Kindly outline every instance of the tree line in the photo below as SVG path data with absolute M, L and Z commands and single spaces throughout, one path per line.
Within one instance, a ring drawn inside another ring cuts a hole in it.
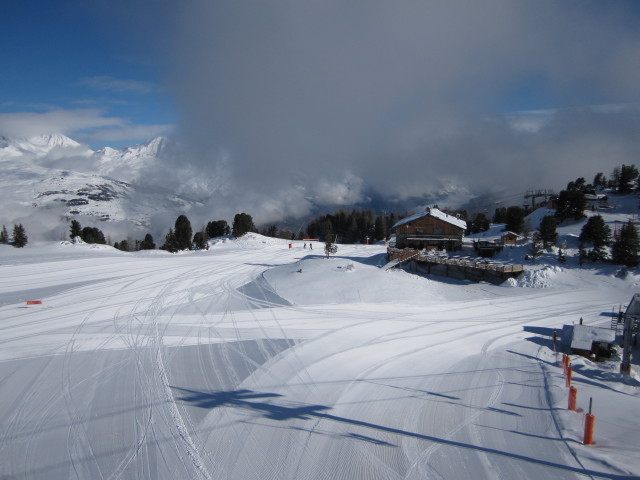
M 630 220 L 612 233 L 611 228 L 607 225 L 601 215 L 594 215 L 589 218 L 582 228 L 578 238 L 579 244 L 579 262 L 582 266 L 585 261 L 596 262 L 610 262 L 617 265 L 623 265 L 629 267 L 637 267 L 640 263 L 640 237 L 634 222 Z M 540 256 L 544 249 L 551 252 L 551 247 L 557 246 L 558 235 L 556 230 L 557 222 L 554 216 L 549 215 L 542 218 L 539 229 L 534 233 L 531 247 L 529 253 L 534 259 Z M 558 250 L 558 260 L 562 263 L 566 261 L 566 243 L 562 242 Z
M 199 230 L 194 233 L 190 222 L 186 215 L 178 216 L 173 226 L 169 230 L 160 249 L 174 253 L 181 250 L 194 249 L 206 249 L 210 238 L 219 237 L 232 234 L 238 237 L 250 231 L 257 231 L 250 215 L 243 213 L 235 215 L 232 229 L 225 220 L 210 221 Z M 87 243 L 104 244 L 108 243 L 102 231 L 95 227 L 84 227 L 75 219 L 71 221 L 69 237 L 73 239 L 78 238 Z M 152 235 L 147 233 L 142 241 L 129 238 L 113 243 L 114 248 L 124 251 L 156 250 L 156 245 Z
M 17 248 L 21 248 L 26 246 L 28 242 L 28 237 L 25 229 L 22 224 L 15 224 L 12 231 L 12 233 L 10 236 L 5 224 L 0 231 L 0 243 L 5 244 L 10 244 Z
M 195 232 L 185 214 L 178 217 L 159 248 L 172 252 L 189 249 L 207 249 L 209 239 L 229 235 L 239 237 L 248 232 L 255 232 L 272 237 L 290 239 L 316 238 L 320 240 L 345 243 L 373 243 L 389 239 L 392 226 L 400 219 L 408 216 L 410 212 L 376 214 L 372 209 L 340 209 L 332 214 L 319 215 L 307 222 L 306 228 L 295 231 L 272 224 L 259 230 L 248 213 L 236 213 L 231 227 L 225 220 L 212 220 Z M 543 248 L 548 248 L 551 241 L 547 231 L 555 231 L 555 225 L 568 220 L 583 220 L 588 203 L 585 195 L 593 194 L 606 188 L 620 194 L 640 192 L 640 173 L 634 165 L 623 165 L 614 168 L 609 178 L 599 172 L 590 184 L 582 177 L 568 183 L 566 188 L 553 199 L 556 209 L 555 216 L 543 220 L 533 246 L 541 243 Z M 497 207 L 492 218 L 481 212 L 469 216 L 466 210 L 442 210 L 446 213 L 457 216 L 467 222 L 467 232 L 473 234 L 488 230 L 492 223 L 505 224 L 505 230 L 520 234 L 528 230 L 525 220 L 528 210 L 519 206 Z M 78 237 L 87 243 L 108 244 L 107 240 L 101 230 L 95 227 L 82 227 L 75 218 L 70 225 L 70 235 L 72 239 Z M 133 251 L 155 249 L 156 245 L 151 234 L 146 234 L 143 240 L 129 238 L 113 243 L 114 247 L 124 251 Z M 20 224 L 15 225 L 11 237 L 4 225 L 0 234 L 0 243 L 10 243 L 17 247 L 24 247 L 28 240 L 24 227 Z M 584 259 L 603 259 L 603 245 L 612 247 L 612 258 L 619 258 L 621 254 L 616 252 L 627 250 L 631 247 L 614 247 L 615 242 L 611 240 L 603 244 L 597 242 L 590 250 L 585 246 Z M 621 229 L 619 237 L 633 236 L 631 225 Z M 587 235 L 585 245 L 591 244 Z

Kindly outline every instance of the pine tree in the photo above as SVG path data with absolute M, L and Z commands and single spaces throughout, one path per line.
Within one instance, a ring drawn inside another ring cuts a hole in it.
M 150 234 L 146 234 L 144 240 L 140 243 L 139 248 L 139 250 L 154 250 L 156 247 L 155 242 L 154 244 L 153 238 Z
M 82 229 L 81 224 L 75 219 L 71 221 L 70 232 L 70 239 L 72 240 L 77 237 L 81 237 L 82 235 Z
M 612 261 L 617 264 L 624 265 L 630 267 L 636 267 L 640 262 L 639 249 L 640 251 L 640 240 L 637 229 L 631 220 L 627 224 L 622 226 L 618 236 L 612 246 Z
M 574 181 L 568 182 L 566 190 L 570 191 L 574 190 L 583 192 L 587 189 L 586 180 L 584 177 L 580 177 Z
M 92 244 L 106 244 L 106 240 L 102 231 L 95 227 L 84 227 L 81 232 L 81 237 L 84 242 Z
M 12 238 L 12 242 L 14 247 L 19 248 L 26 246 L 28 239 L 24 228 L 22 224 L 14 225 Z
M 543 242 L 539 233 L 540 232 L 535 232 L 533 236 L 533 240 L 530 248 L 528 252 L 532 259 L 535 260 L 541 256 L 543 252 Z
M 209 245 L 208 244 L 208 236 L 204 227 L 201 231 L 195 233 L 193 239 L 193 246 L 198 250 L 207 250 Z
M 262 234 L 269 237 L 276 238 L 277 238 L 278 232 L 278 227 L 275 225 L 270 225 L 263 230 Z
M 387 217 L 383 216 L 378 216 L 375 221 L 374 226 L 374 240 L 379 241 L 386 240 L 387 237 L 388 227 Z
M 572 219 L 577 221 L 585 217 L 584 211 L 587 207 L 587 201 L 583 192 L 577 189 L 568 189 L 560 192 L 556 201 L 556 217 L 560 223 L 567 220 Z
M 225 220 L 219 220 L 213 221 L 208 223 L 206 229 L 209 238 L 213 238 L 228 235 L 231 233 L 231 229 Z
M 609 187 L 617 191 L 620 184 L 620 180 L 621 172 L 620 167 L 615 167 L 612 172 L 608 183 Z
M 638 169 L 633 165 L 622 165 L 620 169 L 620 177 L 618 187 L 618 193 L 623 194 L 629 194 L 637 188 L 637 181 L 639 174 Z
M 497 207 L 495 211 L 493 219 L 493 223 L 506 223 L 506 207 Z
M 602 172 L 600 172 L 595 175 L 593 182 L 593 186 L 596 188 L 602 187 L 606 187 L 607 183 L 607 180 L 605 176 Z
M 175 228 L 174 232 L 176 244 L 178 250 L 187 250 L 191 248 L 192 240 L 192 229 L 189 219 L 184 215 L 180 215 L 175 222 Z
M 251 215 L 244 213 L 240 213 L 235 215 L 232 228 L 232 233 L 237 239 L 246 233 L 251 232 L 256 232 L 257 230 L 253 222 Z
M 480 212 L 475 215 L 470 225 L 470 233 L 474 234 L 486 231 L 490 228 L 490 221 L 484 213 Z
M 593 248 L 588 253 L 588 257 L 593 262 L 607 260 L 607 253 L 606 248 L 611 242 L 611 228 L 605 224 L 603 217 L 599 215 L 594 216 L 590 217 L 582 229 L 579 238 L 581 244 L 591 244 Z
M 165 250 L 175 254 L 179 249 L 177 244 L 176 237 L 174 232 L 171 227 L 165 238 L 165 241 L 160 250 Z
M 557 240 L 558 236 L 556 229 L 556 219 L 552 216 L 548 215 L 544 216 L 539 227 L 540 237 L 543 243 L 543 247 L 547 249 L 555 244 Z
M 325 247 L 324 249 L 327 260 L 331 254 L 333 254 L 337 253 L 338 248 L 333 241 L 333 236 L 331 235 L 327 235 L 325 239 Z
M 523 208 L 518 206 L 512 206 L 507 208 L 505 220 L 506 224 L 505 228 L 510 231 L 519 234 L 523 231 L 524 225 L 525 212 Z
M 9 242 L 9 235 L 7 229 L 5 225 L 3 225 L 1 230 L 0 231 L 0 243 L 5 243 L 5 244 Z
M 581 267 L 584 263 L 584 262 L 587 257 L 587 252 L 583 242 L 580 242 L 579 245 L 579 256 L 578 254 L 579 260 L 579 264 Z

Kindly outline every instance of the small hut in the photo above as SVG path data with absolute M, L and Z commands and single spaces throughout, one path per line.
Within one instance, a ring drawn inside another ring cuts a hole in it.
M 608 328 L 603 328 L 584 325 L 574 325 L 571 340 L 571 353 L 583 356 L 588 358 L 595 355 L 596 359 L 601 358 L 610 358 L 612 353 L 615 342 L 615 331 Z
M 502 234 L 501 238 L 500 242 L 501 240 L 502 245 L 516 245 L 519 240 L 520 240 L 521 236 L 511 231 L 507 231 Z

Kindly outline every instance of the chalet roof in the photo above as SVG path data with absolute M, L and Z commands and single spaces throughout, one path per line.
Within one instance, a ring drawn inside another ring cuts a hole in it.
M 615 331 L 607 328 L 602 328 L 585 325 L 574 325 L 571 346 L 572 349 L 587 350 L 592 350 L 592 342 L 600 342 L 615 343 Z
M 415 214 L 400 220 L 393 225 L 392 230 L 398 227 L 416 220 L 427 216 L 431 216 L 439 219 L 455 226 L 464 230 L 468 227 L 465 221 L 454 216 L 449 215 L 436 208 L 426 208 L 425 211 Z

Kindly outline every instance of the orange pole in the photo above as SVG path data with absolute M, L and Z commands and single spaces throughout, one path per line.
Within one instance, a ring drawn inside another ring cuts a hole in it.
M 586 445 L 593 445 L 593 438 L 594 426 L 595 418 L 593 414 L 587 413 L 585 416 L 585 420 L 584 439 L 583 443 Z
M 576 410 L 577 398 L 577 388 L 573 386 L 571 386 L 569 391 L 568 408 L 571 412 Z
M 572 375 L 572 369 L 570 363 L 567 368 L 566 385 L 568 387 L 572 386 L 571 385 Z

